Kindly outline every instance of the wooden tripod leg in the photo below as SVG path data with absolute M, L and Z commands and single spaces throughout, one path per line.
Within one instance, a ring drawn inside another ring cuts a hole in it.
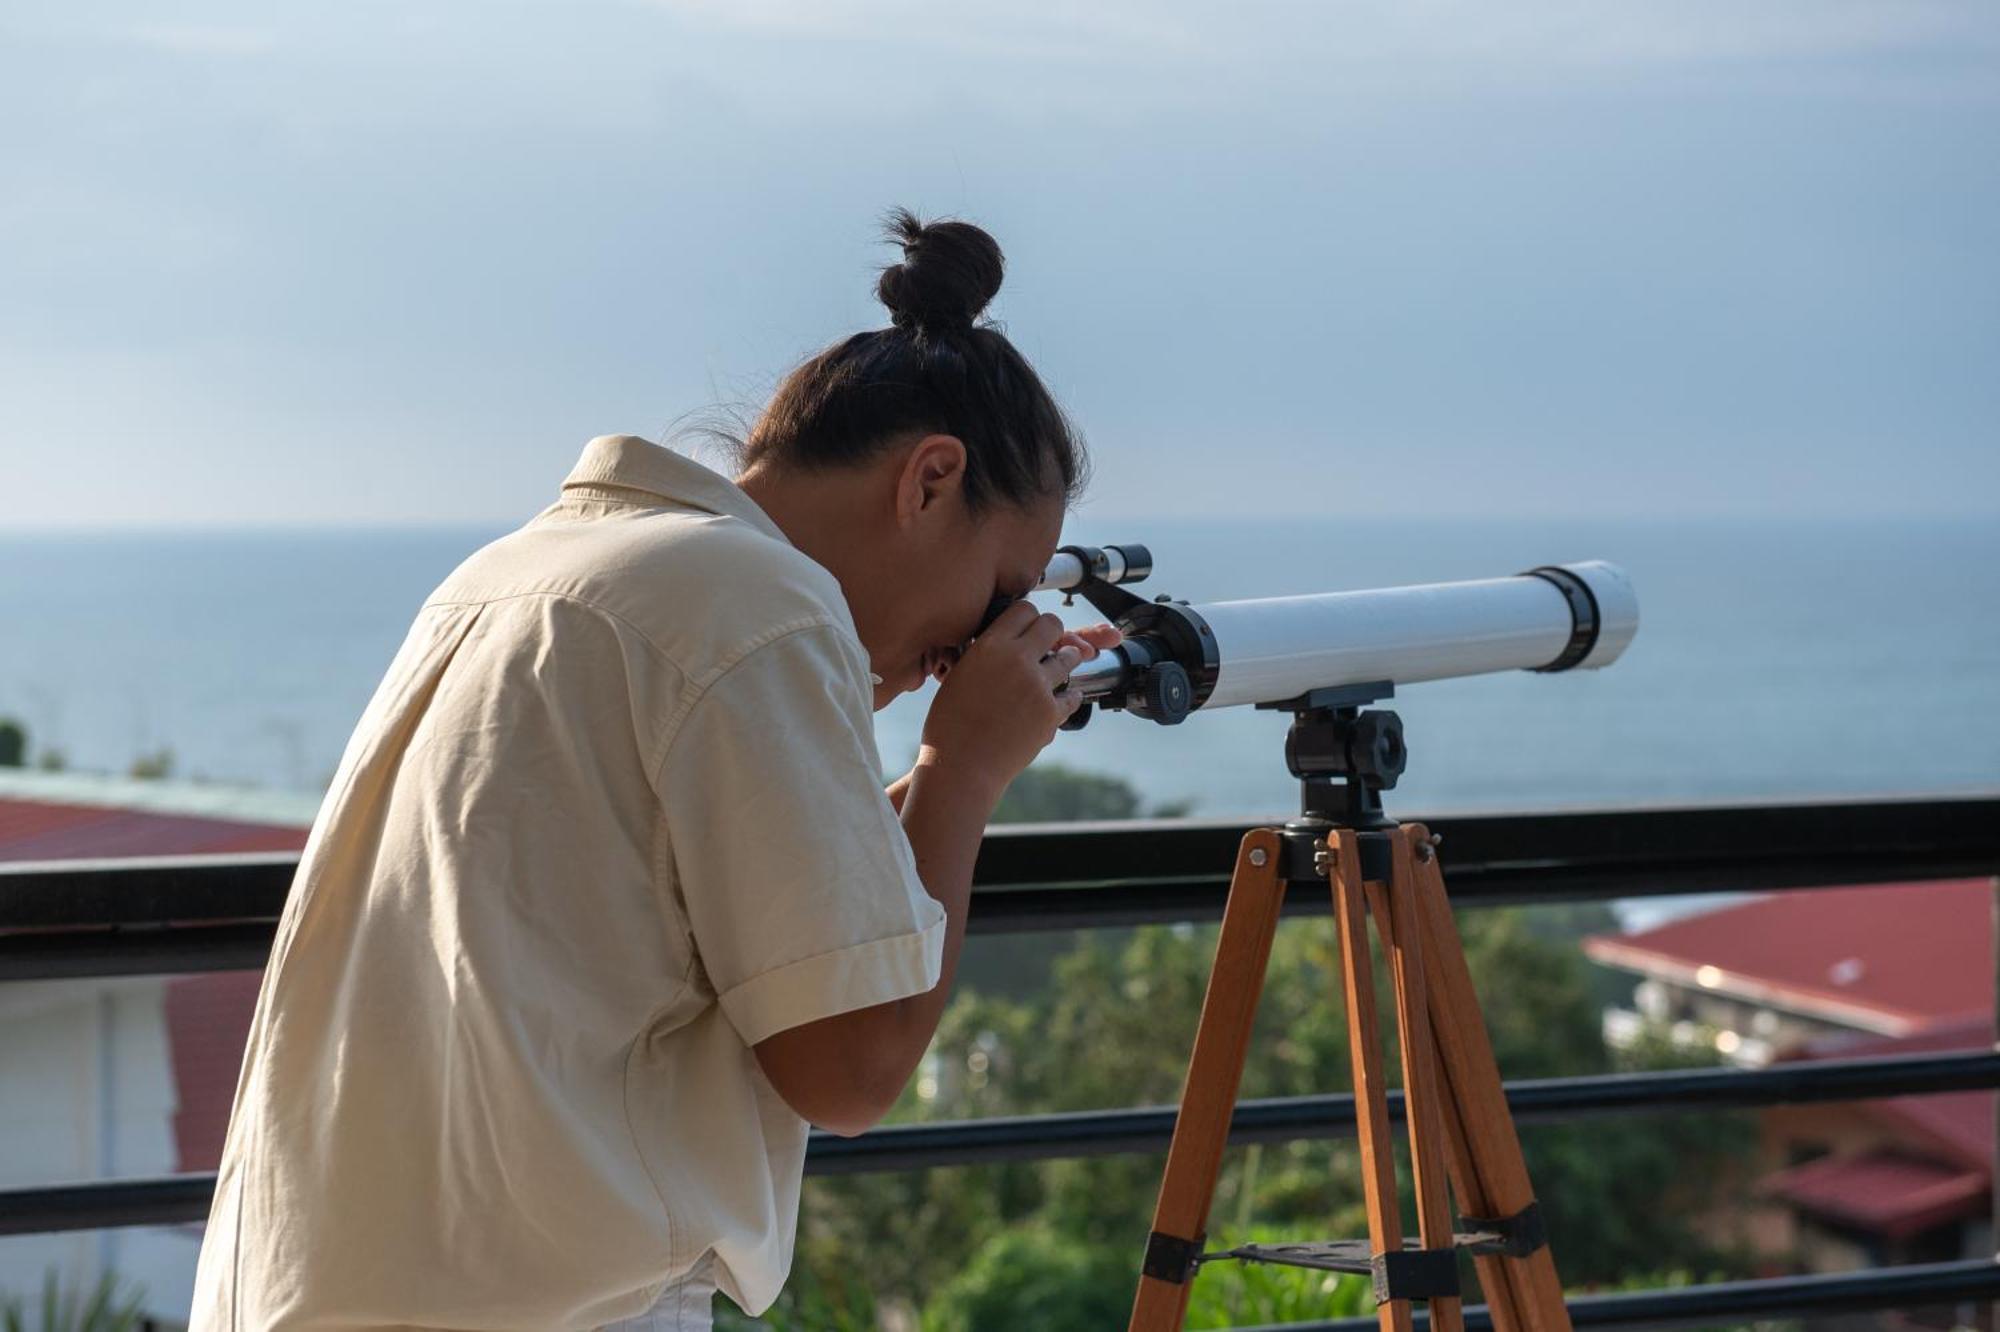
M 1444 1102 L 1442 1115 L 1451 1149 L 1449 1161 L 1453 1195 L 1458 1201 L 1461 1216 L 1489 1216 L 1475 1200 L 1480 1198 L 1462 1106 L 1457 1102 L 1440 1051 L 1438 1058 Z M 1519 1299 L 1505 1262 L 1500 1257 L 1474 1254 L 1473 1264 L 1495 1332 L 1525 1332 L 1518 1315 Z M 1435 988 L 1431 989 L 1431 1014 L 1434 1036 L 1439 1022 L 1445 1021 Z
M 1433 1040 L 1432 1050 L 1442 1119 L 1449 1148 L 1448 1162 L 1451 1185 L 1462 1214 L 1470 1216 L 1491 1215 L 1485 1210 L 1468 1142 L 1469 1138 L 1462 1105 L 1456 1097 L 1441 1050 L 1440 1028 L 1453 1022 L 1438 991 L 1436 967 L 1425 970 L 1426 1007 Z M 1474 1264 L 1495 1332 L 1524 1332 L 1516 1312 L 1517 1304 L 1505 1264 L 1498 1257 L 1474 1256 Z M 1411 886 L 1410 900 L 1416 903 L 1417 925 L 1422 925 L 1422 902 L 1416 894 L 1417 878 L 1409 874 L 1402 880 Z M 1411 854 L 1427 840 L 1428 833 L 1419 826 L 1411 834 Z M 1377 906 L 1378 915 L 1389 915 L 1385 908 Z M 1437 955 L 1436 946 L 1426 950 Z
M 1434 854 L 1416 854 L 1413 900 L 1421 922 L 1428 963 L 1426 981 L 1432 1004 L 1432 1027 L 1464 1158 L 1458 1164 L 1461 1207 L 1468 1216 L 1509 1217 L 1535 1201 L 1476 994 L 1446 895 L 1441 869 Z M 1545 1244 L 1526 1256 L 1476 1259 L 1496 1327 L 1531 1332 L 1570 1332 L 1571 1325 L 1550 1248 Z M 1428 842 L 1428 829 L 1416 824 L 1404 826 L 1413 846 Z M 1509 1306 L 1510 1322 L 1500 1322 L 1503 1301 Z M 1488 1280 L 1489 1271 L 1504 1279 Z
M 1343 997 L 1350 1047 L 1360 1155 L 1371 1249 L 1375 1254 L 1400 1251 L 1404 1243 L 1394 1172 L 1393 1141 L 1387 1107 L 1372 970 L 1368 942 L 1367 913 L 1358 841 L 1352 830 L 1340 829 L 1330 838 L 1332 887 L 1343 969 Z M 1379 1301 L 1376 1311 L 1381 1332 L 1410 1332 L 1412 1325 L 1409 1301 Z
M 1439 1111 L 1449 1152 L 1447 1161 L 1453 1193 L 1464 1215 L 1482 1216 L 1479 1185 L 1473 1164 L 1463 1107 L 1455 1095 L 1441 1052 L 1442 1030 L 1459 1019 L 1449 1012 L 1437 989 L 1437 968 L 1426 966 L 1423 985 L 1427 1022 L 1432 1038 L 1430 1051 Z M 1418 876 L 1411 861 L 1418 856 L 1417 846 L 1430 855 L 1427 831 L 1420 827 L 1398 830 L 1394 875 L 1403 888 L 1398 903 L 1405 911 L 1396 928 L 1424 935 Z M 1516 1313 L 1515 1295 L 1501 1260 L 1493 1257 L 1474 1257 L 1474 1264 L 1495 1332 L 1522 1332 Z M 1426 947 L 1426 953 L 1435 954 L 1437 949 Z
M 1250 830 L 1241 842 L 1154 1217 L 1153 1230 L 1128 1332 L 1181 1332 L 1194 1273 L 1191 1256 L 1199 1252 L 1235 1106 L 1246 1050 L 1263 984 L 1285 889 L 1280 834 L 1272 828 Z
M 1426 1249 L 1453 1250 L 1455 1237 L 1446 1173 L 1449 1148 L 1445 1138 L 1440 1081 L 1426 978 L 1423 934 L 1417 901 L 1413 858 L 1405 829 L 1392 832 L 1390 882 L 1366 885 L 1394 983 L 1407 1124 L 1421 1245 Z M 1439 1332 L 1462 1332 L 1462 1301 L 1456 1296 L 1437 1296 L 1429 1301 L 1432 1328 Z

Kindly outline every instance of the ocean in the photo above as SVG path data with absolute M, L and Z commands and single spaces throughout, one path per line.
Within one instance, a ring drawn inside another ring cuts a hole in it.
M 1157 569 L 1137 591 L 1207 601 L 1497 576 L 1544 564 L 1602 557 L 1626 567 L 1639 593 L 1642 627 L 1624 658 L 1603 672 L 1511 673 L 1407 686 L 1390 705 L 1402 715 L 1411 756 L 1392 814 L 2000 789 L 2000 521 L 1412 521 L 1327 519 L 1073 523 L 1066 540 L 1147 543 Z M 137 757 L 168 748 L 175 778 L 320 791 L 423 596 L 464 556 L 506 529 L 0 533 L 0 712 L 28 725 L 32 753 L 58 748 L 71 768 L 124 773 Z M 1151 802 L 1188 802 L 1198 815 L 1287 814 L 1297 798 L 1281 752 L 1287 718 L 1231 707 L 1169 729 L 1113 712 L 1053 741 L 1043 759 L 1126 778 Z M 913 757 L 930 690 L 878 713 L 878 747 L 893 772 Z M 1064 616 L 1078 624 L 1095 618 L 1081 602 Z

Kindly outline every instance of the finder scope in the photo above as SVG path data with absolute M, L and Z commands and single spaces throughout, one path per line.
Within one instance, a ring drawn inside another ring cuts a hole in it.
M 1067 546 L 1059 548 L 1034 591 L 1053 590 L 1076 592 L 1093 582 L 1115 585 L 1142 580 L 1152 572 L 1152 556 L 1144 545 L 1128 544 L 1099 547 Z

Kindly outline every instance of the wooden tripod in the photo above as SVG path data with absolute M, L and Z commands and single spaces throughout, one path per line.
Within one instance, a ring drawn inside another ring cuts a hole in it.
M 1200 1264 L 1225 1257 L 1372 1275 L 1383 1332 L 1409 1332 L 1412 1300 L 1428 1300 L 1433 1329 L 1462 1329 L 1456 1250 L 1470 1252 L 1497 1332 L 1569 1332 L 1569 1318 L 1444 887 L 1433 839 L 1421 824 L 1389 825 L 1376 805 L 1359 830 L 1328 818 L 1327 783 L 1297 735 L 1306 726 L 1343 726 L 1350 741 L 1357 718 L 1352 707 L 1301 715 L 1288 756 L 1307 781 L 1306 818 L 1281 828 L 1254 828 L 1241 843 L 1128 1332 L 1180 1332 Z M 1258 1246 L 1204 1254 L 1201 1246 L 1287 882 L 1307 878 L 1328 881 L 1339 932 L 1369 1239 Z M 1406 1247 L 1397 1192 L 1366 923 L 1372 913 L 1393 980 L 1418 1223 L 1418 1247 Z M 1364 735 L 1387 759 L 1389 786 L 1401 769 L 1400 730 L 1393 713 L 1368 713 L 1394 730 L 1392 739 Z M 1358 773 L 1349 773 L 1350 809 L 1366 814 L 1371 797 Z M 1462 1215 L 1455 1226 L 1446 1191 L 1447 1172 Z

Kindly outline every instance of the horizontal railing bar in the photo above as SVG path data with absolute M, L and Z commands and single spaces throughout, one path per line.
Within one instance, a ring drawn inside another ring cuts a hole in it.
M 192 1172 L 167 1176 L 78 1182 L 69 1184 L 0 1191 L 0 1236 L 144 1226 L 167 1226 L 207 1220 L 217 1177 L 214 1172 Z
M 0 934 L 0 982 L 262 969 L 267 962 L 275 932 L 275 921 L 142 929 L 96 929 Z
M 1704 1069 L 1511 1082 L 1504 1089 L 1517 1123 L 1556 1122 L 1600 1115 L 1735 1109 L 2000 1087 L 2000 1051 L 1800 1062 L 1761 1069 Z M 804 1169 L 811 1175 L 854 1174 L 1130 1153 L 1164 1152 L 1170 1141 L 1176 1110 L 1168 1106 L 881 1127 L 853 1138 L 812 1131 Z M 204 1173 L 0 1191 L 0 1234 L 160 1224 L 205 1218 L 215 1175 Z M 1343 1094 L 1239 1102 L 1231 1121 L 1231 1146 L 1350 1136 L 1355 1124 L 1353 1097 Z M 1390 1116 L 1402 1117 L 1400 1091 L 1389 1092 Z
M 1819 799 L 1431 815 L 1391 808 L 1391 815 L 1444 833 L 1443 857 L 1456 895 L 1505 897 L 1517 892 L 1540 896 L 1531 880 L 1554 875 L 1553 896 L 1605 895 L 1597 887 L 1605 878 L 1620 885 L 1644 872 L 1694 878 L 1705 886 L 1741 887 L 1736 877 L 1708 885 L 1708 875 L 1747 865 L 1801 863 L 1830 883 L 1865 881 L 1880 871 L 1843 869 L 1852 856 L 1937 869 L 1937 878 L 1991 872 L 2000 865 L 2000 791 L 1949 795 Z M 1290 816 L 1268 820 L 1192 819 L 998 826 L 989 830 L 974 874 L 975 883 L 988 888 L 1211 878 L 1210 865 L 1226 876 L 1244 832 Z M 1044 845 L 1053 836 L 1064 847 L 1061 859 L 1050 861 Z M 1677 882 L 1662 893 L 1690 891 Z
M 1569 1297 L 1565 1302 L 1574 1327 L 1652 1330 L 1714 1326 L 1718 1320 L 1920 1308 L 2000 1297 L 2000 1265 L 1986 1258 L 1848 1272 L 1759 1279 L 1697 1286 Z M 1375 1332 L 1378 1319 L 1370 1316 L 1239 1329 L 1243 1332 Z M 1493 1324 L 1486 1305 L 1463 1308 L 1466 1332 L 1491 1332 Z M 1428 1312 L 1420 1307 L 1413 1310 L 1413 1331 L 1429 1329 Z
M 2000 871 L 2000 796 L 1977 796 L 1436 817 L 1428 825 L 1445 836 L 1443 853 L 1453 901 L 1460 906 L 1959 877 Z M 295 853 L 0 864 L 0 980 L 236 969 L 261 965 L 298 863 Z M 1253 824 L 1238 820 L 1168 820 L 1117 823 L 1004 826 L 988 830 L 977 865 L 968 931 L 984 934 L 1220 919 L 1237 842 Z M 1292 893 L 1283 907 L 1287 916 L 1322 912 L 1326 903 L 1310 893 Z
M 298 852 L 250 853 L 12 862 L 0 862 L 0 931 L 99 927 L 181 925 L 219 921 L 276 920 L 300 859 Z
M 246 920 L 145 922 L 113 927 L 0 930 L 0 981 L 176 974 L 260 969 L 266 962 L 276 929 L 276 918 Z M 967 933 L 982 936 L 1221 920 L 1227 902 L 1228 879 L 1045 888 L 973 888 Z M 1739 867 L 1730 877 L 1697 889 L 1683 885 L 1670 891 L 1786 891 L 1851 883 L 1919 881 L 1988 873 L 1980 870 L 1883 864 L 1870 874 L 1795 874 L 1796 882 L 1751 877 Z M 1463 892 L 1456 870 L 1448 889 L 1455 909 L 1665 895 L 1633 885 L 1597 891 L 1581 885 L 1575 893 Z M 1283 919 L 1325 917 L 1329 905 L 1319 895 L 1293 891 L 1280 904 Z M 0 867 L 0 898 L 10 889 Z
M 1516 1081 L 1504 1085 L 1516 1123 L 1557 1122 L 1602 1115 L 1710 1111 L 2000 1087 L 2000 1052 L 1985 1051 L 1804 1061 L 1757 1069 L 1717 1068 Z M 960 1165 L 1166 1151 L 1177 1111 L 1166 1106 L 881 1127 L 853 1138 L 813 1134 L 805 1165 L 808 1174 L 860 1173 Z M 1228 1141 L 1233 1146 L 1351 1136 L 1355 1128 L 1354 1100 L 1348 1093 L 1241 1101 L 1233 1113 Z M 1400 1090 L 1388 1091 L 1389 1112 L 1399 1123 L 1403 1112 Z
M 1637 1329 L 1683 1328 L 1713 1323 L 1717 1319 L 1871 1309 L 1909 1308 L 2000 1297 L 2000 1266 L 1982 1259 L 1959 1262 L 1913 1265 L 1854 1273 L 1789 1277 L 1613 1294 L 1572 1296 L 1566 1301 L 1574 1326 Z M 213 1186 L 213 1175 L 187 1175 L 158 1180 L 113 1181 L 34 1191 L 42 1219 L 53 1223 L 33 1228 L 48 1231 L 165 1224 L 205 1219 Z M 1284 1332 L 1368 1332 L 1377 1325 L 1373 1317 L 1281 1325 Z M 28 1228 L 14 1224 L 20 1213 L 10 1203 L 26 1190 L 0 1196 L 0 1234 L 24 1233 Z M 1464 1309 L 1467 1332 L 1491 1332 L 1493 1324 L 1484 1305 Z M 1414 1310 L 1414 1329 L 1428 1328 L 1425 1310 Z M 1275 1325 L 1240 1332 L 1281 1332 Z

